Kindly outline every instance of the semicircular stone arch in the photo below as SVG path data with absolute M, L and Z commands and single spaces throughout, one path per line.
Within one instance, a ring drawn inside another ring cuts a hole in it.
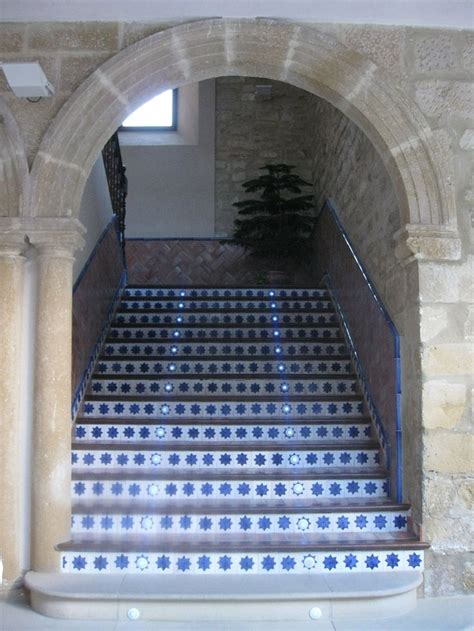
M 96 157 L 107 140 L 128 114 L 160 90 L 217 77 L 230 75 L 255 76 L 286 82 L 328 100 L 358 125 L 376 148 L 388 171 L 399 200 L 402 224 L 407 224 L 419 234 L 436 227 L 438 236 L 456 234 L 456 215 L 453 195 L 445 179 L 444 159 L 428 124 L 414 102 L 374 63 L 327 35 L 311 27 L 271 20 L 214 19 L 194 22 L 174 27 L 146 38 L 120 52 L 95 71 L 67 101 L 44 136 L 32 170 L 31 202 L 27 213 L 34 217 L 74 217 L 78 215 L 83 188 Z
M 5 102 L 0 97 L 0 185 L 2 192 L 0 199 L 0 217 L 17 217 L 23 214 L 28 201 L 27 194 L 29 171 L 24 147 L 19 129 L 13 116 Z

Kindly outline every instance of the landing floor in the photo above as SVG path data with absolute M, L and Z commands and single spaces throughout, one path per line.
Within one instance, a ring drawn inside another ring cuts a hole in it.
M 204 622 L 193 626 L 188 623 L 175 623 L 159 624 L 159 631 L 375 631 L 474 631 L 474 599 L 467 597 L 454 597 L 452 598 L 438 598 L 420 599 L 415 610 L 409 614 L 400 617 L 367 621 L 347 622 L 325 622 L 321 620 L 302 623 L 221 622 L 217 623 Z M 0 597 L 0 631 L 151 631 L 158 629 L 157 622 L 92 622 L 54 620 L 41 616 L 30 609 L 24 597 L 11 597 L 5 598 Z

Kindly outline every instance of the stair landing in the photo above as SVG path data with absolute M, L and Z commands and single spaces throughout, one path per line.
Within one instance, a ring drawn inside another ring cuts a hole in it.
M 385 617 L 407 613 L 416 606 L 416 591 L 423 581 L 420 572 L 405 572 L 373 574 L 359 573 L 351 575 L 319 575 L 267 576 L 264 581 L 259 576 L 246 576 L 244 581 L 240 575 L 218 576 L 99 575 L 47 574 L 28 572 L 24 581 L 31 594 L 31 604 L 36 611 L 50 617 L 91 620 L 123 620 L 132 619 L 191 622 L 206 621 L 262 621 L 266 620 L 283 621 L 334 620 L 352 618 Z

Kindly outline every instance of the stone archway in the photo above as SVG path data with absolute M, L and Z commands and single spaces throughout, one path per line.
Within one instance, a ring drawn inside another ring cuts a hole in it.
M 403 228 L 400 232 L 398 251 L 401 259 L 432 257 L 454 259 L 459 257 L 460 244 L 458 239 L 453 195 L 445 179 L 444 159 L 427 123 L 415 104 L 373 63 L 330 37 L 311 28 L 272 20 L 226 20 L 199 21 L 172 28 L 147 38 L 122 51 L 93 73 L 66 103 L 44 137 L 32 169 L 29 207 L 23 209 L 22 231 L 39 250 L 39 298 L 37 338 L 36 413 L 34 437 L 32 561 L 33 569 L 55 571 L 58 567 L 53 545 L 68 537 L 70 521 L 69 479 L 70 429 L 64 422 L 69 415 L 70 397 L 70 330 L 72 253 L 82 240 L 81 227 L 77 219 L 83 188 L 96 157 L 103 145 L 127 114 L 160 90 L 225 75 L 260 76 L 288 83 L 328 100 L 356 123 L 375 146 L 389 173 L 398 198 Z M 50 449 L 56 450 L 57 458 L 47 458 Z
M 414 102 L 393 84 L 392 80 L 372 62 L 344 46 L 335 39 L 312 28 L 274 20 L 210 19 L 181 25 L 146 38 L 119 53 L 93 73 L 66 103 L 45 135 L 33 165 L 29 215 L 35 217 L 77 217 L 84 185 L 96 157 L 103 145 L 127 114 L 159 90 L 224 75 L 261 76 L 289 83 L 330 101 L 362 129 L 377 149 L 391 177 L 400 204 L 403 243 L 399 250 L 400 258 L 439 256 L 452 259 L 459 255 L 454 197 L 444 177 L 443 157 L 426 121 Z
M 3 191 L 0 201 L 0 217 L 15 217 L 25 214 L 25 206 L 29 200 L 27 192 L 29 171 L 23 144 L 17 124 L 7 105 L 0 98 L 0 181 Z

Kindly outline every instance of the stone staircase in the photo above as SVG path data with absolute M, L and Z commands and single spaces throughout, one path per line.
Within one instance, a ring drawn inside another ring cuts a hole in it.
M 333 601 L 338 588 L 331 576 L 339 578 L 339 597 L 365 589 L 380 597 L 387 585 L 391 595 L 413 594 L 420 581 L 424 546 L 413 532 L 409 506 L 391 501 L 383 452 L 376 437 L 329 294 L 325 289 L 297 289 L 161 288 L 127 287 L 118 309 L 75 427 L 72 449 L 72 539 L 60 545 L 63 573 L 77 575 L 144 575 L 165 585 L 163 594 L 173 584 L 176 593 L 191 579 L 195 596 L 202 584 L 204 594 L 225 589 L 224 576 L 247 576 L 253 596 L 270 580 L 284 580 L 285 593 L 306 591 L 315 600 L 318 591 L 330 588 Z M 406 586 L 390 592 L 394 584 Z

